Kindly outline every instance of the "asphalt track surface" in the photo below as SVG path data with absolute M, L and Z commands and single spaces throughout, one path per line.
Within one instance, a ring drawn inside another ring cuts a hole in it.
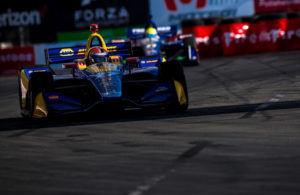
M 20 118 L 17 97 L 17 77 L 0 77 L 0 195 L 15 194 L 58 194 L 69 195 L 73 194 L 134 195 L 171 195 L 242 194 L 256 195 L 265 194 L 300 194 L 300 59 L 300 51 L 287 52 L 228 57 L 202 60 L 201 65 L 196 67 L 185 67 L 190 99 L 190 108 L 185 114 L 170 114 L 159 111 L 149 111 L 131 110 L 122 115 L 114 116 L 101 115 L 92 117 L 75 116 L 45 121 L 27 121 Z

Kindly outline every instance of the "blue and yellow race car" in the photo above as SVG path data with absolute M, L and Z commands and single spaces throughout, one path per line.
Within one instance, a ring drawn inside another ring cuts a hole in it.
M 171 111 L 185 111 L 188 107 L 188 93 L 184 73 L 180 62 L 176 61 L 170 61 L 166 62 L 164 58 L 160 56 L 133 57 L 132 54 L 131 42 L 113 43 L 105 43 L 101 35 L 97 33 L 98 29 L 98 25 L 90 25 L 93 32 L 88 39 L 86 47 L 74 47 L 45 49 L 46 65 L 31 65 L 20 67 L 18 79 L 19 85 L 19 98 L 22 117 L 41 118 L 66 114 L 87 112 L 92 110 L 100 112 L 103 105 L 107 106 L 112 109 L 142 108 L 155 107 L 161 107 Z

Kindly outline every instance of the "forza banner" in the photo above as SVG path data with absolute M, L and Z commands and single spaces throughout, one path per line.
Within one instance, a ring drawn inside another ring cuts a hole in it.
M 150 0 L 150 11 L 153 17 L 153 20 L 159 25 L 180 25 L 180 22 L 185 19 L 201 18 L 205 18 L 221 16 L 225 18 L 229 18 L 241 16 L 249 16 L 254 14 L 254 5 L 253 0 Z
M 295 11 L 300 10 L 300 0 L 254 0 L 255 4 L 255 13 L 259 14 L 260 13 L 272 12 L 285 11 Z
M 148 13 L 149 15 L 148 6 L 148 1 L 130 0 L 123 1 L 119 0 L 103 0 L 99 1 L 93 0 L 79 0 L 67 1 L 63 2 L 63 5 L 60 1 L 56 0 L 52 4 L 53 10 L 56 10 L 56 16 L 58 25 L 57 28 L 61 31 L 69 31 L 78 29 L 82 29 L 86 30 L 89 29 L 90 24 L 94 23 L 98 24 L 100 29 L 103 27 L 120 27 L 136 25 L 143 25 L 146 21 Z

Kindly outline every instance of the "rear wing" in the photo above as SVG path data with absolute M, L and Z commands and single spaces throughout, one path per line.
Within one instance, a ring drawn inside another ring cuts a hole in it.
M 157 28 L 158 35 L 162 38 L 167 38 L 175 36 L 177 33 L 177 27 L 175 26 L 161 26 Z M 127 38 L 132 39 L 140 39 L 144 38 L 145 33 L 145 29 L 143 28 L 135 28 L 131 29 L 128 29 L 127 32 Z
M 77 47 L 57 48 L 47 48 L 45 49 L 45 53 L 46 61 L 47 65 L 58 63 L 62 63 L 71 62 L 77 59 L 82 59 L 85 57 L 86 47 L 84 46 L 79 46 Z M 106 45 L 108 50 L 109 56 L 118 56 L 127 57 L 132 55 L 132 51 L 131 44 L 130 42 L 123 42 L 121 43 L 107 43 Z
M 81 59 L 85 57 L 85 51 L 86 47 L 84 46 L 79 46 L 81 47 L 76 47 L 58 48 L 46 48 L 45 50 L 46 64 L 48 65 L 56 63 L 59 63 L 70 62 L 76 59 Z
M 110 43 L 106 43 L 106 46 L 108 50 L 110 56 L 118 56 L 127 57 L 132 55 L 132 51 L 131 42 L 129 41 L 125 42 Z

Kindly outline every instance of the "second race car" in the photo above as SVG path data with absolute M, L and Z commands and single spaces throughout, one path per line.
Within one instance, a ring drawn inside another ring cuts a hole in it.
M 133 55 L 142 56 L 161 55 L 165 57 L 167 61 L 170 60 L 176 60 L 180 61 L 184 65 L 199 65 L 199 57 L 197 49 L 196 44 L 195 38 L 193 34 L 177 34 L 177 26 L 165 26 L 157 27 L 153 20 L 152 20 L 150 16 L 148 21 L 144 28 L 135 28 L 127 30 L 127 37 L 131 42 L 133 46 Z

